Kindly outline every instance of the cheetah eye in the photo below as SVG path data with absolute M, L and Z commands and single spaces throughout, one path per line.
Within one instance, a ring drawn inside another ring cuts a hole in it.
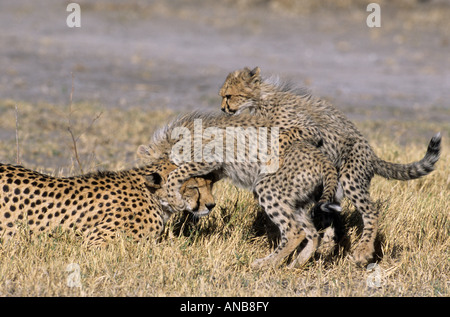
M 225 95 L 226 100 L 227 99 L 229 99 L 233 96 L 229 95 Z

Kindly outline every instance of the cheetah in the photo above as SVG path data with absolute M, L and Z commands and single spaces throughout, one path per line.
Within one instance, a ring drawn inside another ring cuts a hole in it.
M 221 108 L 224 113 L 238 115 L 248 108 L 251 114 L 271 120 L 275 124 L 288 128 L 293 126 L 297 126 L 319 136 L 323 141 L 323 145 L 320 149 L 333 163 L 339 173 L 339 180 L 343 187 L 344 196 L 348 198 L 362 216 L 364 227 L 360 241 L 353 252 L 352 258 L 358 264 L 362 265 L 366 264 L 372 259 L 374 252 L 374 243 L 377 232 L 379 213 L 370 199 L 369 189 L 371 180 L 375 174 L 388 179 L 405 180 L 415 179 L 426 175 L 434 170 L 434 166 L 440 157 L 441 133 L 435 134 L 429 143 L 425 156 L 419 161 L 407 164 L 397 164 L 385 161 L 377 157 L 369 143 L 350 120 L 339 110 L 329 103 L 313 96 L 305 91 L 294 89 L 291 85 L 269 79 L 261 78 L 260 69 L 257 67 L 253 69 L 246 68 L 232 72 L 227 77 L 219 92 L 222 99 Z M 350 138 L 354 144 L 352 150 L 348 153 L 348 142 Z
M 228 177 L 235 185 L 251 190 L 265 212 L 280 231 L 280 242 L 275 250 L 269 255 L 252 263 L 257 268 L 268 265 L 275 266 L 291 253 L 306 239 L 306 245 L 294 260 L 289 264 L 289 268 L 300 267 L 313 255 L 319 244 L 320 237 L 307 210 L 309 204 L 316 203 L 314 209 L 329 212 L 339 212 L 340 206 L 334 201 L 337 185 L 337 170 L 312 141 L 307 141 L 301 137 L 303 133 L 298 129 L 284 130 L 277 136 L 272 133 L 275 128 L 270 121 L 252 116 L 230 117 L 226 115 L 194 112 L 180 117 L 155 134 L 152 142 L 149 146 L 141 145 L 138 150 L 140 158 L 149 160 L 167 158 L 177 161 L 172 150 L 180 143 L 192 146 L 185 149 L 189 155 L 176 163 L 179 167 L 170 173 L 166 182 L 169 200 L 174 207 L 179 199 L 178 191 L 181 183 L 190 177 L 213 173 L 219 178 Z M 267 158 L 274 159 L 274 154 L 280 155 L 277 168 L 269 171 L 264 169 L 267 160 L 262 153 L 254 162 L 250 153 L 253 145 L 262 145 L 261 140 L 267 137 L 259 129 L 264 127 L 271 128 L 271 142 L 279 140 L 279 146 L 274 146 Z M 210 144 L 204 139 L 211 140 L 202 136 L 210 129 L 215 129 L 214 141 L 218 140 L 212 160 L 202 156 Z M 258 128 L 258 133 L 250 137 L 240 138 L 235 134 L 228 133 L 230 128 L 249 129 Z M 199 148 L 195 146 L 197 136 L 195 133 L 197 120 L 201 120 L 200 142 L 206 143 Z M 246 149 L 247 153 L 245 160 L 233 160 L 240 145 Z M 226 149 L 226 158 L 222 157 L 219 149 Z M 180 137 L 177 132 L 184 129 L 188 132 Z M 225 139 L 219 138 L 223 131 L 227 131 Z M 183 209 L 185 205 L 178 205 L 177 209 Z M 317 199 L 317 193 L 322 193 L 321 197 Z
M 71 177 L 54 177 L 19 166 L 0 163 L 0 237 L 5 239 L 15 234 L 21 223 L 32 232 L 50 232 L 59 227 L 65 230 L 72 230 L 84 237 L 87 245 L 101 245 L 114 238 L 117 233 L 123 232 L 134 240 L 160 235 L 170 215 L 174 212 L 167 200 L 167 193 L 163 186 L 169 173 L 177 167 L 167 161 L 160 161 L 146 166 L 117 172 L 105 171 L 92 173 Z M 215 205 L 211 190 L 214 179 L 206 177 L 191 178 L 182 184 L 181 195 L 186 210 L 198 216 L 206 216 Z

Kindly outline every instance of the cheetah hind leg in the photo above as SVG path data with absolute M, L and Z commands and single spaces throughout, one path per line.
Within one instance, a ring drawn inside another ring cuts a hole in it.
M 263 258 L 255 260 L 252 264 L 252 268 L 261 268 L 267 266 L 276 266 L 287 256 L 292 253 L 305 238 L 306 234 L 304 230 L 302 230 L 301 224 L 297 221 L 294 210 L 290 206 L 286 205 L 282 202 L 277 202 L 281 208 L 275 208 L 263 198 L 259 197 L 259 202 L 271 220 L 279 229 L 281 237 L 280 242 L 274 252 Z M 284 210 L 289 212 L 280 212 L 280 210 Z
M 98 225 L 92 228 L 87 232 L 85 232 L 85 239 L 83 243 L 88 247 L 91 248 L 96 248 L 101 247 L 107 244 L 106 242 L 113 239 L 114 235 L 112 231 L 105 228 L 107 224 L 106 222 L 100 222 Z
M 283 237 L 282 238 L 279 245 L 275 251 L 269 255 L 263 258 L 254 261 L 251 266 L 254 268 L 261 268 L 270 266 L 274 267 L 280 263 L 283 259 L 283 258 L 287 256 L 303 241 L 306 236 L 305 232 L 302 231 L 290 237 L 291 238 Z
M 289 269 L 298 268 L 302 267 L 314 254 L 318 247 L 320 242 L 319 235 L 312 221 L 309 216 L 302 211 L 298 217 L 298 221 L 306 237 L 307 243 L 303 248 L 299 254 L 296 259 L 291 262 L 288 267 Z

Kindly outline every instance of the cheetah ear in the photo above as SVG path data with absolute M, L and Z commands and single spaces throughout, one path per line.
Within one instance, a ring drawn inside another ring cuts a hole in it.
M 260 69 L 259 67 L 255 67 L 254 69 L 249 72 L 251 73 L 249 73 L 252 78 L 258 78 L 259 80 L 260 76 Z
M 140 145 L 137 150 L 137 157 L 144 162 L 147 161 L 157 160 L 162 157 L 162 155 L 161 150 L 151 145 L 148 146 L 144 145 Z
M 162 186 L 162 180 L 163 180 L 160 174 L 155 172 L 144 176 L 145 180 L 145 184 L 146 186 L 149 190 L 152 193 L 156 192 L 156 190 L 160 189 Z
M 220 176 L 224 173 L 220 170 L 216 170 L 216 171 L 211 172 L 208 174 L 204 176 L 201 177 L 207 179 L 208 179 L 212 181 L 212 185 L 213 184 L 218 181 L 221 180 L 222 177 Z
M 260 68 L 259 67 L 255 67 L 253 70 L 249 70 L 248 73 L 248 78 L 247 80 L 248 84 L 253 85 L 259 85 L 261 81 L 260 70 Z
M 149 147 L 144 145 L 140 145 L 137 150 L 137 156 L 141 159 L 150 156 Z

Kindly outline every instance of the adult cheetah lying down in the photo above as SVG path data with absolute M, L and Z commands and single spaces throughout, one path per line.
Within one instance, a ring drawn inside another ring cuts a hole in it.
M 369 190 L 371 180 L 375 174 L 389 179 L 406 180 L 415 179 L 426 175 L 433 171 L 440 154 L 441 137 L 440 133 L 436 134 L 429 143 L 425 156 L 419 161 L 407 164 L 397 164 L 385 161 L 377 157 L 369 143 L 352 122 L 340 111 L 332 105 L 303 91 L 294 89 L 290 84 L 281 83 L 277 80 L 266 79 L 261 76 L 260 70 L 257 66 L 254 70 L 246 68 L 232 72 L 227 77 L 219 93 L 223 99 L 221 107 L 224 112 L 237 115 L 247 109 L 255 116 L 269 120 L 276 124 L 287 128 L 294 127 L 306 130 L 322 139 L 324 144 L 320 149 L 325 156 L 332 161 L 339 173 L 339 180 L 343 187 L 343 193 L 361 214 L 364 222 L 364 227 L 360 243 L 354 252 L 353 257 L 356 263 L 365 264 L 372 258 L 374 251 L 374 243 L 377 232 L 379 213 L 371 201 Z M 353 142 L 352 149 L 348 151 L 348 140 Z
M 97 172 L 68 178 L 53 177 L 18 166 L 0 164 L 0 238 L 7 238 L 16 232 L 18 224 L 23 223 L 33 232 L 48 232 L 58 227 L 73 230 L 86 238 L 89 245 L 103 243 L 115 237 L 121 231 L 135 240 L 160 235 L 168 218 L 174 211 L 167 201 L 167 192 L 163 186 L 169 173 L 177 167 L 166 161 L 160 161 L 147 166 L 116 172 Z M 213 182 L 210 178 L 195 177 L 183 182 L 181 198 L 187 210 L 198 216 L 207 215 L 215 205 L 211 190 Z

